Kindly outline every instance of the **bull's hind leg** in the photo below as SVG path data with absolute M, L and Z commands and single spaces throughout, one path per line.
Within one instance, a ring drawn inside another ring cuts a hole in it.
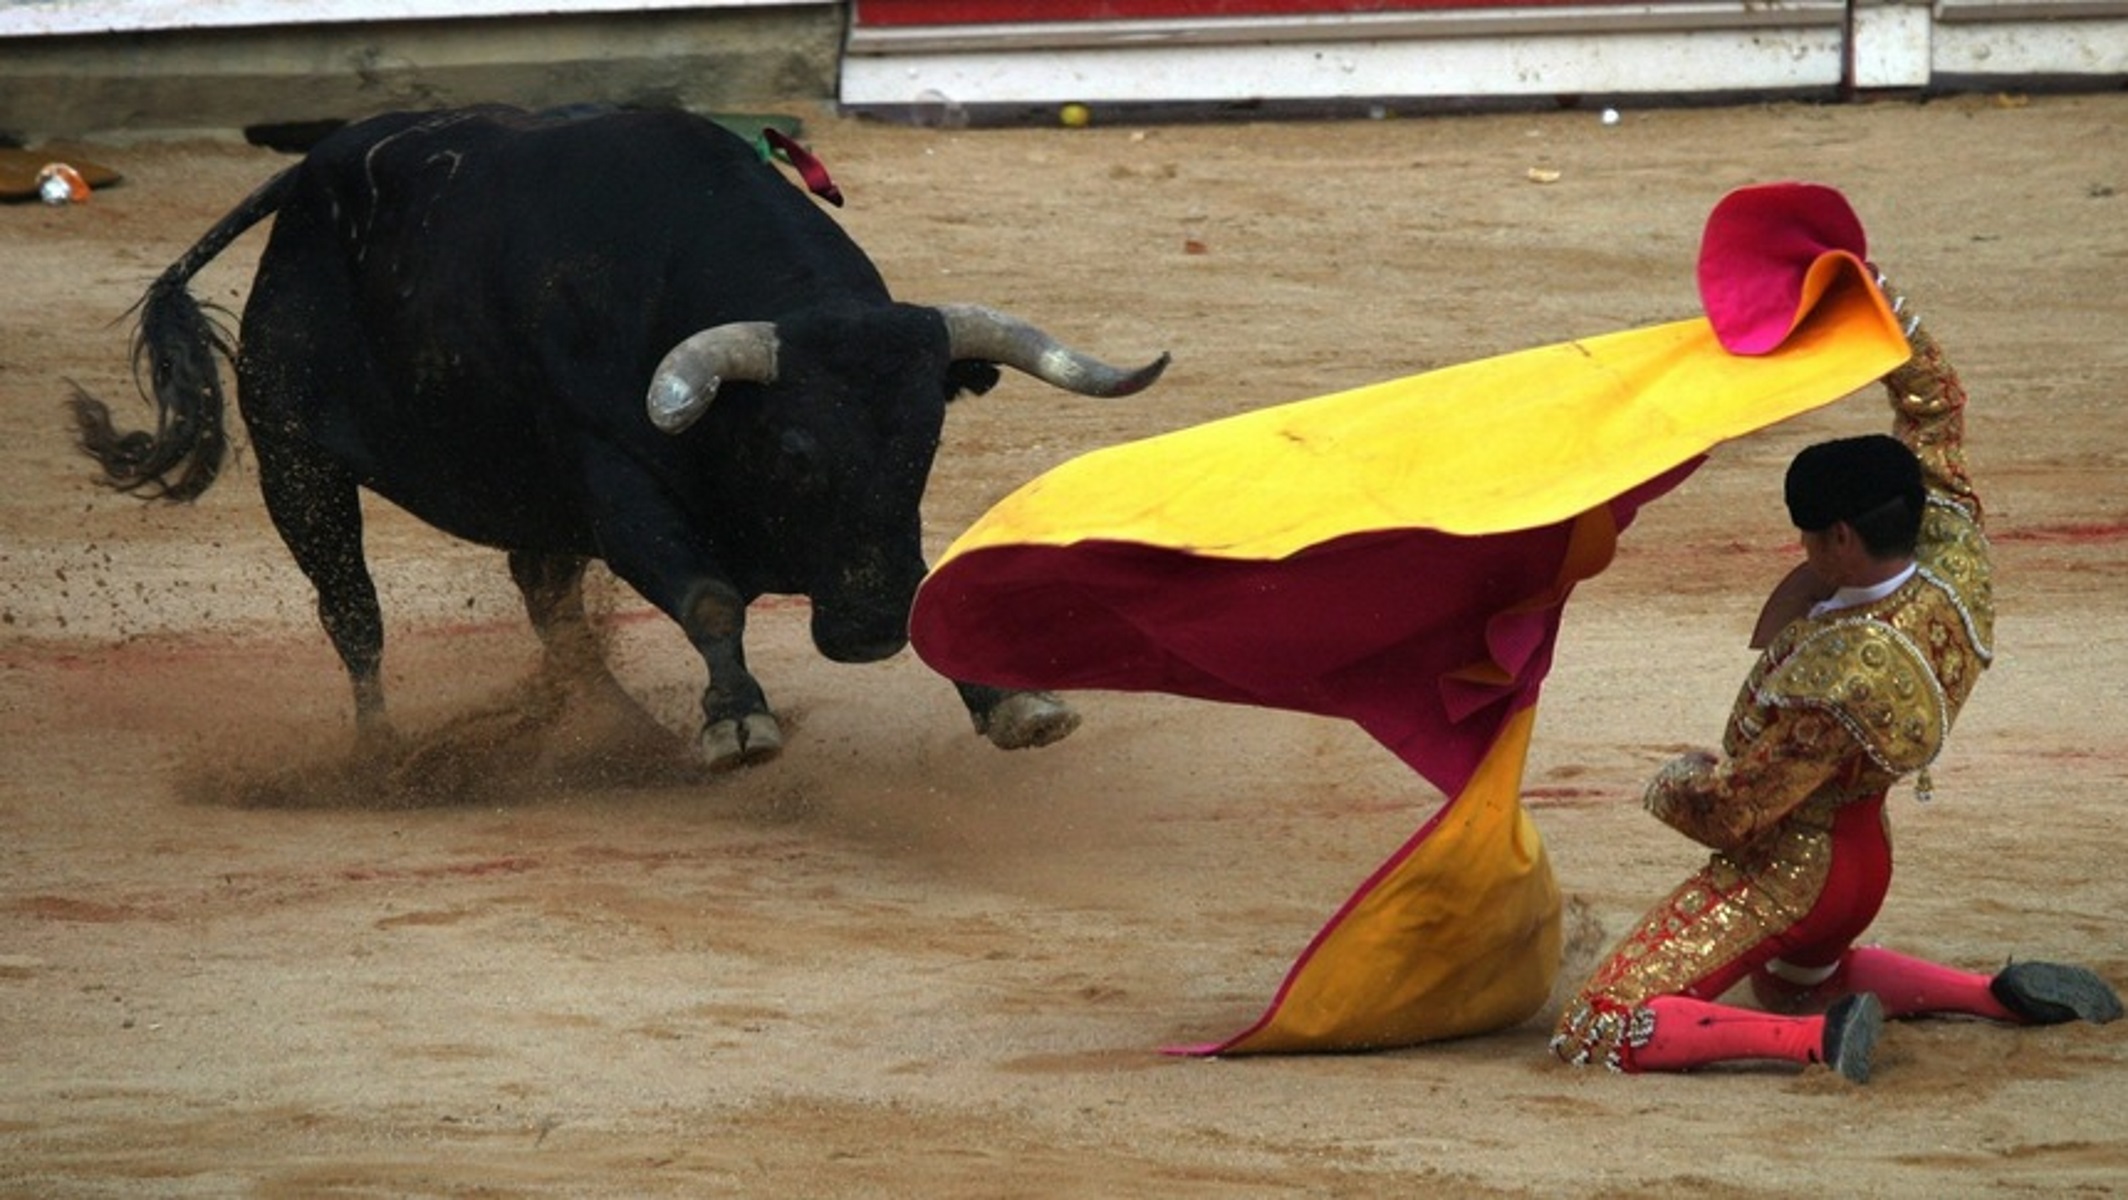
M 584 603 L 583 582 L 588 559 L 581 556 L 513 550 L 508 557 L 510 572 L 521 593 L 529 619 L 543 646 L 540 693 L 557 704 L 569 688 L 584 688 L 598 693 L 599 699 L 632 711 L 637 707 L 609 670 L 599 635 L 590 622 Z
M 321 438 L 322 431 L 337 431 L 340 441 L 352 435 L 351 413 L 360 411 L 379 386 L 361 327 L 331 299 L 358 295 L 338 248 L 340 239 L 315 205 L 295 204 L 280 211 L 245 305 L 236 370 L 242 414 L 253 441 L 265 505 L 282 540 L 316 592 L 318 618 L 343 663 L 353 689 L 358 749 L 370 752 L 391 741 L 381 675 L 384 633 L 375 585 L 365 562 L 358 476 Z
M 521 592 L 527 614 L 545 650 L 543 670 L 558 682 L 587 680 L 606 673 L 603 656 L 584 609 L 582 591 L 583 574 L 588 560 L 580 556 L 548 554 L 519 550 L 508 553 L 510 574 Z
M 316 591 L 318 618 L 344 665 L 353 689 L 358 743 L 368 748 L 390 738 L 381 679 L 383 627 L 375 585 L 364 560 L 359 492 L 353 476 L 329 460 L 254 431 L 261 487 L 268 512 L 286 547 Z
M 1000 749 L 1018 749 L 1044 746 L 1063 739 L 1078 727 L 1081 717 L 1060 697 L 1047 691 L 1018 691 L 954 681 L 976 729 Z

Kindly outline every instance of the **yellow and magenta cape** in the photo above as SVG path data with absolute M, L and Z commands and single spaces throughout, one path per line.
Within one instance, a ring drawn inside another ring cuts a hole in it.
M 1006 497 L 954 542 L 921 586 L 911 616 L 912 644 L 929 665 L 951 677 L 1006 687 L 1150 691 L 1341 717 L 1354 721 L 1449 798 L 1357 890 L 1302 953 L 1261 1018 L 1236 1036 L 1189 1051 L 1216 1053 L 1378 1049 L 1505 1028 L 1534 1015 L 1548 999 L 1560 959 L 1560 893 L 1519 791 L 1540 688 L 1572 588 L 1605 568 L 1638 508 L 1678 485 L 1719 444 L 1833 401 L 1875 380 L 1908 357 L 1907 344 L 1866 263 L 1861 227 L 1839 193 L 1815 184 L 1774 184 L 1732 192 L 1712 212 L 1703 238 L 1698 280 L 1707 316 L 1525 351 L 1258 411 L 1087 454 L 1059 466 Z

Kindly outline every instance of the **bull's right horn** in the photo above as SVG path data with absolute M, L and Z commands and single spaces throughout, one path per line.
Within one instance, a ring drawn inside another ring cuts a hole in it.
M 1167 353 L 1136 369 L 1119 369 L 1065 345 L 1051 335 L 1017 317 L 975 305 L 947 304 L 936 306 L 947 327 L 951 355 L 957 359 L 975 359 L 1012 367 L 1043 381 L 1078 394 L 1101 397 L 1117 397 L 1137 393 L 1158 379 L 1170 361 Z
M 648 419 L 666 434 L 677 434 L 688 428 L 706 411 L 722 382 L 729 380 L 772 384 L 777 376 L 778 338 L 772 322 L 732 322 L 703 330 L 678 343 L 661 361 L 647 390 Z

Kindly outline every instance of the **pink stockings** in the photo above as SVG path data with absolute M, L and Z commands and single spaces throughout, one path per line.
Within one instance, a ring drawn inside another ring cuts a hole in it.
M 1678 1071 L 1722 1061 L 1745 1059 L 1775 1059 L 1798 1063 L 1815 1063 L 1822 1060 L 1824 1016 L 1784 1016 L 1680 996 L 1660 996 L 1644 1003 L 1651 1022 L 1646 1041 L 1630 1046 L 1621 1065 L 1628 1071 Z
M 1644 1040 L 1637 1038 L 1624 1055 L 1623 1067 L 1630 1071 L 1675 1071 L 1731 1060 L 1770 1059 L 1805 1064 L 1825 1061 L 1828 1042 L 1824 1015 L 1793 1015 L 1847 995 L 1866 993 L 1876 995 L 1885 1018 L 1935 1014 L 1962 1014 L 2009 1023 L 2020 1021 L 1990 991 L 1991 976 L 1960 971 L 1878 947 L 1851 948 L 1828 978 L 1813 986 L 1793 984 L 1763 969 L 1754 978 L 1754 988 L 1767 1005 L 1785 1010 L 1773 1013 L 1680 996 L 1662 996 L 1647 1000 Z
M 1878 996 L 1887 1017 L 1958 1014 L 2014 1023 L 2019 1019 L 1998 1001 L 1990 989 L 1992 976 L 1962 971 L 1879 947 L 1865 946 L 1848 949 L 1829 977 L 1813 986 L 1796 984 L 1767 969 L 1753 976 L 1753 991 L 1762 1005 L 1772 1010 L 1788 1012 L 1816 1010 L 1842 995 L 1868 991 Z

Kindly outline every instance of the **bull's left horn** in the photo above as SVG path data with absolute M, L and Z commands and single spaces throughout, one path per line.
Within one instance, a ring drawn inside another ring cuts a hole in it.
M 981 360 L 1015 368 L 1055 386 L 1083 395 L 1109 397 L 1129 395 L 1149 386 L 1158 379 L 1171 359 L 1165 352 L 1139 369 L 1116 368 L 1068 347 L 1050 335 L 1020 319 L 984 307 L 969 305 L 942 305 L 936 308 L 946 323 L 953 358 Z
M 724 380 L 771 383 L 777 378 L 778 339 L 772 322 L 731 322 L 703 330 L 678 343 L 660 362 L 647 391 L 647 408 L 650 421 L 667 434 L 678 434 L 693 424 L 706 410 Z

